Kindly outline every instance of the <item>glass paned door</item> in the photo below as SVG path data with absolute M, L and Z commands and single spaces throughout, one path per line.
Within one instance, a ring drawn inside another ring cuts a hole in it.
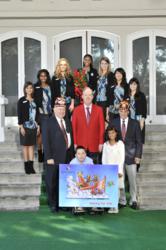
M 73 38 L 61 41 L 60 44 L 60 57 L 63 58 L 67 58 L 72 69 L 81 68 L 82 66 L 82 37 L 75 37 Z
M 132 58 L 133 64 L 133 76 L 139 79 L 141 89 L 144 93 L 146 95 L 148 108 L 148 115 L 149 113 L 149 37 L 142 37 L 144 38 L 135 39 L 133 42 L 133 60 Z
M 8 98 L 8 103 L 5 107 L 5 126 L 12 126 L 17 125 L 17 102 L 19 98 L 23 95 L 23 88 L 25 81 L 30 81 L 35 83 L 37 79 L 37 73 L 41 66 L 41 65 L 45 66 L 44 60 L 46 61 L 46 58 L 44 59 L 45 38 L 37 33 L 29 32 L 17 31 L 19 32 L 13 32 L 7 33 L 0 37 L 0 66 L 1 64 L 0 71 L 0 94 L 1 94 Z
M 166 38 L 164 37 L 157 36 L 156 39 L 156 114 L 159 115 L 166 115 Z
M 26 37 L 24 39 L 24 55 L 25 73 L 25 81 L 30 81 L 34 83 L 36 82 L 37 78 L 37 73 L 41 68 L 41 42 L 35 39 L 30 38 Z
M 99 62 L 101 57 L 105 56 L 109 58 L 111 65 L 111 70 L 114 71 L 119 65 L 119 38 L 117 35 L 106 32 L 100 31 L 89 30 L 88 33 L 88 50 L 90 54 L 92 54 L 94 62 L 94 66 L 97 70 L 99 67 Z
M 110 59 L 112 71 L 119 65 L 119 50 L 118 52 L 119 41 L 118 37 L 112 34 L 107 32 L 99 31 L 88 30 L 86 31 L 81 31 L 69 32 L 55 37 L 55 64 L 59 58 L 62 57 L 66 57 L 70 62 L 72 69 L 78 68 L 82 67 L 82 63 L 83 57 L 86 53 L 92 54 L 94 62 L 94 66 L 97 70 L 99 65 L 99 61 L 102 56 L 106 56 Z
M 147 98 L 148 108 L 148 116 L 146 122 L 152 124 L 166 124 L 166 104 L 165 100 L 166 92 L 166 32 L 162 31 L 154 30 L 149 30 L 151 31 L 146 31 L 133 34 L 128 42 L 132 48 L 131 59 L 130 64 L 129 62 L 130 77 L 134 76 L 138 78 L 140 82 L 141 89 L 145 94 Z
M 53 71 L 55 70 L 55 66 L 59 58 L 66 58 L 69 62 L 72 70 L 83 67 L 82 66 L 82 59 L 84 55 L 85 53 L 86 55 L 86 31 L 71 31 L 73 32 L 69 32 L 56 36 L 55 39 L 55 56 L 54 60 Z
M 1 44 L 1 50 L 2 58 L 1 56 L 2 74 L 2 94 L 9 99 L 8 100 L 8 105 L 6 105 L 5 112 L 5 116 L 11 117 L 12 116 L 16 116 L 17 114 L 17 110 L 18 90 L 18 40 L 17 38 L 13 38 L 3 41 Z

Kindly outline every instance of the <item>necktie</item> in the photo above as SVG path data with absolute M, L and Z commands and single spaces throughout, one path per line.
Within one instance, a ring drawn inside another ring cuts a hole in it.
M 122 126 L 121 131 L 123 142 L 125 140 L 126 132 L 125 120 L 122 121 Z
M 63 124 L 63 120 L 61 118 L 61 129 L 66 143 L 66 148 L 68 148 L 68 139 L 67 134 L 65 128 Z
M 89 107 L 86 107 L 87 113 L 87 117 L 86 115 L 87 120 L 87 124 L 89 124 L 90 120 L 90 114 L 91 116 Z

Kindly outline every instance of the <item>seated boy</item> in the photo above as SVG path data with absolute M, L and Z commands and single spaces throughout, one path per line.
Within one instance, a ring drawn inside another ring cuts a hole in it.
M 72 164 L 93 164 L 93 160 L 89 157 L 87 156 L 86 149 L 82 146 L 77 146 L 76 151 L 75 158 L 69 163 Z
M 89 157 L 87 156 L 86 149 L 82 146 L 77 146 L 76 151 L 75 158 L 69 163 L 72 164 L 93 164 L 93 160 Z M 85 212 L 85 210 L 81 207 L 78 207 L 74 208 L 73 212 L 75 213 L 78 212 Z

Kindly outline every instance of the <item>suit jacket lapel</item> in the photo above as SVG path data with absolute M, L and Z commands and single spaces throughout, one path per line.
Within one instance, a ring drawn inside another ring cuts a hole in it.
M 86 125 L 87 126 L 88 126 L 87 123 L 86 115 L 84 105 L 82 105 L 82 115 L 83 121 Z
M 91 111 L 90 120 L 88 126 L 89 126 L 93 119 L 94 113 L 95 115 L 95 111 L 94 108 L 95 110 L 93 103 L 92 105 Z
M 128 119 L 128 123 L 125 137 L 126 139 L 128 137 L 130 130 L 130 125 L 131 121 L 132 120 Z

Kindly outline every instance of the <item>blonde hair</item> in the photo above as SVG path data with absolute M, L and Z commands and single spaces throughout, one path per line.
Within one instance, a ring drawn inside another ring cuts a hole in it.
M 55 68 L 54 75 L 58 78 L 63 78 L 64 76 L 63 77 L 61 73 L 60 66 L 61 62 L 64 61 L 65 62 L 67 66 L 65 74 L 65 77 L 69 77 L 69 76 L 71 73 L 71 71 L 69 63 L 67 59 L 65 58 L 60 58 L 57 63 L 56 67 Z
M 111 65 L 110 61 L 108 57 L 102 57 L 99 62 L 99 71 L 98 69 L 100 77 L 102 74 L 103 76 L 103 71 L 101 67 L 101 62 L 104 61 L 108 64 L 108 66 L 107 71 L 105 75 L 109 75 L 108 74 L 111 70 Z

